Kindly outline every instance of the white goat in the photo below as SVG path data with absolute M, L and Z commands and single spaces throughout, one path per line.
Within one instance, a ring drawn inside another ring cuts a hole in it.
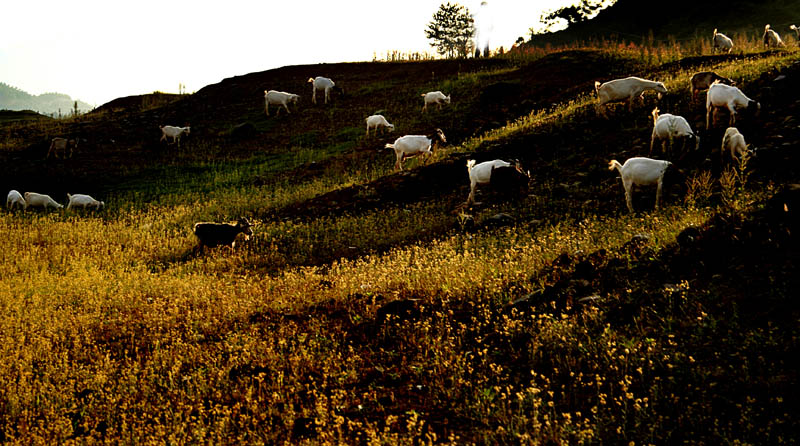
M 446 139 L 444 134 L 441 129 L 436 129 L 435 133 L 429 136 L 417 135 L 407 135 L 399 138 L 392 144 L 386 144 L 384 148 L 392 148 L 395 152 L 397 160 L 396 159 L 395 168 L 402 171 L 402 164 L 403 160 L 425 154 L 429 157 L 433 151 L 434 146 L 437 142 L 446 143 Z
M 178 147 L 180 144 L 180 139 L 181 135 L 185 133 L 186 135 L 190 134 L 190 126 L 182 127 L 178 127 L 172 126 L 166 125 L 168 126 L 161 126 L 162 136 L 159 141 L 164 141 L 167 137 L 171 137 L 173 139 L 172 143 L 178 143 Z
M 326 105 L 329 99 L 330 91 L 335 88 L 335 84 L 330 78 L 319 76 L 315 78 L 309 78 L 308 82 L 312 84 L 312 102 L 316 105 L 316 90 L 324 90 L 324 96 Z
M 69 202 L 66 209 L 79 208 L 93 208 L 97 210 L 101 209 L 105 206 L 103 201 L 99 201 L 88 195 L 82 194 L 67 194 L 68 200 Z
M 450 94 L 446 96 L 440 91 L 433 91 L 421 95 L 424 99 L 424 105 L 422 111 L 425 112 L 429 104 L 436 104 L 438 107 L 438 109 L 441 109 L 442 104 L 450 104 L 451 100 Z
M 722 33 L 718 33 L 715 27 L 712 42 L 712 52 L 713 54 L 718 47 L 722 51 L 726 51 L 728 54 L 732 51 L 733 43 L 731 39 Z
M 78 139 L 68 139 L 60 137 L 56 137 L 51 140 L 51 144 L 48 151 L 46 158 L 50 158 L 49 157 L 52 152 L 55 158 L 59 158 L 59 152 L 62 153 L 64 158 L 67 158 L 67 149 L 69 149 L 69 159 L 73 156 L 74 151 L 78 145 Z
M 644 91 L 651 90 L 657 91 L 659 100 L 667 90 L 663 83 L 654 81 L 647 80 L 636 77 L 628 77 L 628 78 L 612 80 L 601 84 L 598 80 L 595 83 L 595 88 L 598 98 L 598 103 L 596 107 L 605 116 L 605 104 L 612 102 L 619 102 L 628 101 L 630 112 L 633 108 L 633 103 L 636 98 L 643 98 Z
M 530 177 L 529 173 L 523 171 L 519 161 L 515 160 L 513 163 L 498 159 L 477 164 L 474 160 L 468 160 L 466 164 L 470 181 L 470 192 L 467 201 L 468 205 L 472 203 L 477 204 L 474 200 L 477 186 L 491 184 L 495 190 L 508 193 L 515 189 L 519 191 L 520 187 L 527 187 Z
M 632 202 L 632 189 L 634 185 L 639 186 L 644 186 L 657 184 L 657 191 L 655 205 L 655 209 L 658 210 L 662 190 L 663 178 L 665 171 L 672 164 L 668 161 L 658 160 L 642 157 L 629 158 L 622 166 L 618 161 L 614 160 L 610 161 L 609 166 L 609 170 L 617 169 L 621 176 L 625 193 L 627 205 L 630 212 L 634 212 Z
M 394 125 L 388 122 L 383 115 L 377 114 L 379 115 L 371 115 L 365 119 L 366 125 L 366 134 L 369 135 L 369 131 L 371 127 L 375 127 L 375 135 L 377 135 L 378 128 L 385 128 L 392 133 L 394 130 Z
M 672 158 L 672 147 L 676 140 L 680 140 L 681 144 L 680 149 L 680 154 L 684 151 L 687 140 L 694 141 L 694 149 L 696 150 L 699 145 L 699 139 L 692 130 L 688 122 L 683 117 L 670 114 L 663 114 L 659 115 L 659 109 L 655 107 L 652 113 L 654 124 L 649 155 L 652 155 L 653 148 L 656 141 L 660 141 L 662 153 L 666 154 L 670 158 Z
M 299 95 L 283 92 L 272 90 L 265 90 L 265 101 L 266 115 L 269 116 L 269 106 L 270 104 L 278 106 L 277 116 L 280 112 L 280 106 L 282 106 L 286 109 L 287 113 L 291 113 L 287 104 L 292 103 L 296 104 L 299 99 Z
M 796 36 L 796 40 L 798 41 L 798 44 L 800 44 L 800 28 L 799 28 L 793 24 L 788 28 L 795 32 Z
M 752 155 L 753 153 L 748 147 L 742 134 L 734 127 L 728 127 L 723 137 L 721 148 L 721 161 L 723 161 L 724 163 L 725 153 L 729 152 L 733 160 L 735 160 L 738 164 L 739 160 L 737 155 L 741 157 L 747 154 Z
M 698 93 L 703 90 L 707 90 L 715 81 L 728 85 L 735 85 L 735 82 L 731 79 L 723 77 L 711 71 L 700 72 L 695 73 L 690 80 L 690 89 L 692 96 L 692 101 L 694 102 Z
M 760 104 L 746 97 L 737 87 L 725 85 L 720 83 L 715 83 L 710 86 L 707 94 L 706 105 L 707 110 L 706 121 L 706 127 L 708 130 L 712 111 L 716 108 L 726 107 L 730 113 L 729 126 L 734 125 L 737 112 L 737 109 L 751 110 L 757 113 L 760 108 Z
M 21 194 L 16 190 L 11 190 L 8 194 L 7 198 L 6 207 L 10 210 L 14 208 L 14 207 L 18 207 L 24 209 L 27 207 L 27 203 Z
M 782 40 L 778 33 L 771 29 L 770 25 L 767 23 L 762 39 L 764 44 L 766 48 L 772 47 L 785 46 L 785 44 Z
M 56 209 L 63 208 L 63 205 L 59 204 L 48 195 L 35 193 L 31 192 L 25 192 L 24 199 L 27 204 L 26 208 L 29 207 L 40 207 L 46 210 L 48 207 L 52 207 Z

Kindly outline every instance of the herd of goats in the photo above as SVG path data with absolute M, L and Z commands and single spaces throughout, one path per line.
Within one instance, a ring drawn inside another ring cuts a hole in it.
M 729 113 L 729 125 L 720 144 L 723 158 L 727 152 L 734 161 L 751 153 L 743 137 L 734 125 L 738 114 L 757 112 L 761 104 L 750 99 L 729 79 L 710 71 L 703 71 L 693 75 L 689 81 L 693 103 L 699 92 L 706 90 L 706 129 L 710 128 L 714 110 L 723 109 Z M 526 185 L 531 175 L 523 171 L 519 161 L 494 160 L 478 163 L 474 160 L 467 160 L 470 190 L 466 205 L 475 204 L 475 193 L 478 186 L 488 186 L 495 190 Z M 621 177 L 628 209 L 633 213 L 632 186 L 657 186 L 655 209 L 659 206 L 664 175 L 671 162 L 647 157 L 631 157 L 621 164 L 616 160 L 610 160 L 609 169 L 618 171 Z M 660 114 L 656 107 L 652 112 L 653 126 L 649 156 L 657 144 L 665 157 L 670 158 L 673 150 L 683 151 L 688 143 L 696 149 L 700 141 L 685 118 L 668 113 Z M 594 82 L 597 99 L 596 110 L 599 115 L 607 116 L 606 105 L 615 102 L 627 102 L 629 111 L 633 110 L 634 100 L 643 100 L 644 91 L 655 91 L 660 99 L 667 90 L 663 83 L 636 77 L 628 77 L 603 83 Z M 240 218 L 236 224 L 201 222 L 194 224 L 193 231 L 199 242 L 196 249 L 201 250 L 205 247 L 234 246 L 236 237 L 242 232 L 247 240 L 252 234 L 252 224 L 245 218 Z M 437 144 L 447 142 L 442 129 L 437 129 L 430 135 L 405 135 L 384 146 L 394 150 L 396 156 L 395 169 L 402 171 L 403 161 L 409 158 L 432 155 Z M 20 193 L 14 189 L 8 193 L 6 205 L 8 209 L 33 207 L 59 209 L 65 207 L 47 195 L 31 192 Z M 289 104 L 298 103 L 299 95 L 268 89 L 265 93 L 265 106 L 268 117 L 270 105 L 284 108 L 290 114 Z M 79 208 L 101 210 L 105 203 L 85 194 L 67 194 L 67 209 Z M 312 85 L 312 101 L 315 105 L 317 91 L 323 91 L 325 104 L 329 101 L 331 92 L 340 90 L 331 79 L 319 76 L 308 80 Z M 421 94 L 424 104 L 421 112 L 427 111 L 429 105 L 435 105 L 439 108 L 451 102 L 451 97 L 439 91 Z M 383 115 L 377 114 L 365 118 L 367 136 L 371 130 L 394 131 L 394 127 Z M 179 144 L 181 135 L 190 133 L 190 127 L 162 126 L 161 142 L 168 138 Z M 72 151 L 77 141 L 54 137 L 48 152 Z M 734 43 L 715 29 L 713 37 L 713 49 L 730 52 Z M 784 46 L 780 36 L 767 24 L 763 39 L 765 46 Z M 800 42 L 800 30 L 793 25 L 791 29 L 796 31 Z

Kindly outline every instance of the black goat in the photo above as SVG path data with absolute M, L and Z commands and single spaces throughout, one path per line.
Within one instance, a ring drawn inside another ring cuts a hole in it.
M 245 218 L 240 218 L 236 225 L 221 223 L 199 222 L 194 225 L 193 232 L 197 237 L 199 242 L 197 250 L 201 251 L 205 246 L 213 248 L 222 245 L 226 245 L 234 248 L 236 236 L 240 233 L 245 234 L 245 241 L 252 235 L 251 223 Z

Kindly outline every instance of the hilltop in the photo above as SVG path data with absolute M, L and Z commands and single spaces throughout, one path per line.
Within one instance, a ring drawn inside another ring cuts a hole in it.
M 602 10 L 591 20 L 571 25 L 565 30 L 533 36 L 526 45 L 542 46 L 547 45 L 572 45 L 578 42 L 598 42 L 604 40 L 637 43 L 676 41 L 681 44 L 697 38 L 710 41 L 714 28 L 733 38 L 752 36 L 761 37 L 765 25 L 769 24 L 788 41 L 794 40 L 794 33 L 788 27 L 800 19 L 796 16 L 800 6 L 799 0 L 737 1 L 712 0 L 700 2 L 688 0 L 676 0 L 663 5 L 651 4 L 647 6 L 639 0 L 617 0 L 614 4 Z
M 60 93 L 45 93 L 38 95 L 32 95 L 15 87 L 0 82 L 0 109 L 16 111 L 27 110 L 33 110 L 42 114 L 68 116 L 73 112 L 76 100 L 74 100 L 68 95 Z M 79 113 L 84 113 L 94 109 L 91 105 L 77 99 L 77 104 Z

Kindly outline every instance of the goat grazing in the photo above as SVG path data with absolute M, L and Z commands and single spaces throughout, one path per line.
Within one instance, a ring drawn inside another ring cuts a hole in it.
M 431 92 L 425 93 L 421 95 L 424 99 L 424 105 L 421 111 L 425 112 L 429 104 L 436 104 L 438 107 L 438 109 L 441 109 L 442 104 L 450 104 L 451 100 L 450 94 L 446 96 L 440 91 Z
M 30 207 L 39 207 L 45 209 L 45 210 L 50 207 L 57 209 L 63 208 L 63 205 L 59 204 L 48 195 L 35 193 L 31 192 L 25 192 L 24 197 L 26 204 L 25 208 Z
M 100 211 L 104 206 L 104 201 L 99 201 L 88 195 L 82 194 L 67 194 L 68 202 L 67 209 L 78 208 L 84 208 L 82 209 L 93 208 Z
M 240 218 L 235 225 L 224 223 L 198 222 L 194 225 L 193 231 L 198 240 L 197 250 L 202 251 L 205 246 L 211 248 L 223 245 L 230 246 L 232 250 L 235 245 L 235 240 L 239 233 L 243 233 L 246 241 L 253 235 L 252 228 L 252 224 L 245 218 Z
M 645 186 L 657 184 L 657 189 L 655 205 L 655 209 L 658 210 L 662 189 L 663 179 L 665 171 L 672 164 L 668 161 L 658 160 L 642 157 L 629 158 L 622 166 L 617 160 L 611 160 L 609 164 L 609 170 L 617 169 L 621 176 L 625 193 L 627 206 L 630 212 L 634 212 L 632 201 L 632 189 L 634 185 L 639 186 Z
M 325 104 L 327 104 L 330 96 L 330 92 L 335 89 L 342 90 L 338 87 L 336 87 L 334 82 L 330 78 L 319 76 L 315 78 L 309 78 L 308 82 L 312 84 L 312 102 L 316 105 L 316 90 L 324 90 L 324 98 Z
M 424 154 L 430 156 L 436 143 L 446 143 L 446 139 L 442 130 L 437 128 L 433 134 L 428 136 L 418 135 L 407 135 L 399 138 L 392 144 L 386 144 L 384 148 L 391 148 L 395 151 L 396 157 L 395 169 L 402 170 L 402 163 L 405 159 L 419 156 Z
M 166 125 L 168 126 L 161 126 L 162 136 L 159 141 L 165 141 L 167 137 L 171 137 L 173 139 L 172 143 L 177 143 L 180 147 L 180 139 L 181 135 L 185 133 L 186 135 L 190 134 L 190 126 L 182 127 L 178 127 L 172 126 Z
M 692 101 L 694 102 L 698 93 L 703 90 L 707 90 L 715 81 L 719 81 L 720 83 L 733 86 L 735 82 L 728 78 L 723 77 L 710 71 L 701 72 L 695 73 L 690 80 L 690 89 L 692 96 Z
M 721 162 L 724 162 L 726 152 L 729 152 L 732 159 L 739 163 L 739 157 L 743 157 L 746 153 L 752 157 L 753 153 L 748 147 L 742 134 L 734 127 L 728 127 L 726 130 L 722 140 L 721 151 Z
M 286 109 L 287 113 L 291 113 L 288 106 L 289 102 L 296 104 L 299 99 L 299 95 L 283 92 L 272 90 L 265 90 L 265 101 L 266 115 L 269 116 L 269 106 L 270 104 L 279 106 L 276 115 L 279 115 L 280 111 L 280 106 L 282 106 Z
M 762 38 L 764 46 L 767 48 L 772 47 L 785 46 L 785 44 L 782 40 L 778 33 L 771 29 L 770 25 L 767 24 Z
M 384 128 L 391 132 L 395 131 L 394 130 L 394 125 L 388 122 L 383 115 L 371 115 L 365 119 L 366 125 L 366 135 L 369 135 L 369 131 L 373 126 L 375 129 L 375 134 L 376 136 L 379 128 L 383 129 Z
M 718 47 L 722 51 L 726 51 L 728 54 L 732 51 L 733 43 L 731 39 L 722 33 L 718 33 L 715 27 L 712 41 L 712 52 L 713 54 Z
M 729 126 L 733 126 L 735 122 L 738 108 L 756 113 L 760 110 L 760 104 L 748 98 L 736 87 L 714 82 L 709 88 L 707 95 L 706 102 L 707 113 L 706 118 L 706 129 L 709 128 L 711 116 L 714 108 L 727 108 L 730 113 Z
M 491 189 L 507 194 L 522 190 L 528 187 L 529 175 L 523 171 L 519 162 L 515 160 L 513 163 L 498 159 L 492 161 L 488 161 L 476 164 L 475 160 L 468 160 L 466 164 L 470 181 L 470 192 L 467 201 L 468 206 L 470 203 L 479 204 L 474 201 L 476 189 L 478 185 L 490 185 Z
M 10 210 L 16 207 L 23 209 L 27 208 L 27 203 L 21 194 L 16 190 L 11 190 L 8 194 L 7 198 L 6 207 Z
M 652 155 L 654 145 L 656 141 L 661 142 L 661 147 L 662 153 L 666 154 L 668 158 L 672 158 L 672 147 L 676 140 L 680 140 L 680 148 L 679 153 L 683 153 L 686 145 L 687 140 L 693 142 L 695 151 L 699 146 L 699 139 L 692 130 L 688 122 L 683 117 L 670 114 L 665 114 L 659 115 L 659 109 L 655 107 L 652 113 L 654 124 L 652 135 L 649 155 Z
M 51 140 L 51 144 L 47 153 L 46 158 L 50 158 L 49 157 L 52 152 L 55 158 L 59 158 L 59 152 L 61 152 L 63 158 L 72 157 L 74 152 L 78 145 L 78 139 L 68 139 L 60 137 L 56 137 Z M 69 156 L 67 156 L 67 149 L 69 149 Z
M 655 90 L 658 94 L 658 98 L 661 99 L 663 93 L 667 93 L 667 89 L 662 82 L 651 81 L 635 77 L 628 77 L 628 78 L 612 80 L 601 84 L 598 80 L 595 83 L 595 88 L 598 98 L 598 102 L 596 109 L 600 111 L 605 115 L 605 104 L 612 102 L 619 102 L 628 101 L 629 105 L 629 111 L 633 110 L 633 103 L 636 98 L 643 99 L 643 92 L 649 90 Z

